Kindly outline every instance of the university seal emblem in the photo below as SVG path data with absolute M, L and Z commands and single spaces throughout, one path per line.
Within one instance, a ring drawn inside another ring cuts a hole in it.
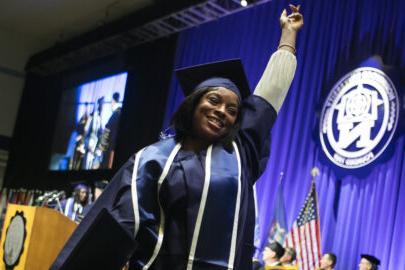
M 380 156 L 388 145 L 393 137 L 398 120 L 399 105 L 398 96 L 394 85 L 390 79 L 385 73 L 378 69 L 370 67 L 362 67 L 354 70 L 346 75 L 335 84 L 328 96 L 322 110 L 320 124 L 320 139 L 323 150 L 329 159 L 335 164 L 341 167 L 351 169 L 362 167 L 370 163 Z

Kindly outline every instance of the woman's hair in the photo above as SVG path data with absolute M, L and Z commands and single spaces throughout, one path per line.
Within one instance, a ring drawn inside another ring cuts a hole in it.
M 178 142 L 183 140 L 187 137 L 193 137 L 193 125 L 192 123 L 194 115 L 195 110 L 201 99 L 207 92 L 213 91 L 217 89 L 216 87 L 205 87 L 207 88 L 202 88 L 195 91 L 191 94 L 187 96 L 174 114 L 171 120 L 171 124 L 174 128 L 176 134 L 174 139 Z M 235 122 L 228 134 L 220 140 L 220 141 L 228 151 L 232 149 L 232 142 L 235 138 L 239 130 L 241 121 L 241 111 L 238 107 L 238 114 Z
M 86 195 L 84 203 L 88 203 L 89 199 L 89 192 L 88 188 L 84 187 L 78 187 L 80 188 L 75 188 L 73 194 L 75 203 L 76 202 L 78 202 L 83 203 L 80 200 L 80 194 L 81 190 L 85 190 L 86 191 Z

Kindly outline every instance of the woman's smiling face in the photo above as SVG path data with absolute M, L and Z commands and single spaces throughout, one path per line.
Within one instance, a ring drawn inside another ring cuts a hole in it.
M 195 109 L 193 117 L 193 134 L 198 138 L 212 143 L 224 137 L 228 134 L 235 123 L 238 115 L 239 105 L 239 98 L 234 92 L 222 87 L 217 87 L 203 95 Z

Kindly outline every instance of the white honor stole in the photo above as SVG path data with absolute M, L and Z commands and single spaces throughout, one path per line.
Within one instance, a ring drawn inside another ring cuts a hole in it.
M 188 257 L 187 270 L 209 269 L 233 269 L 235 256 L 241 193 L 241 161 L 237 145 L 233 141 L 233 150 L 229 153 L 220 144 L 208 146 L 206 157 L 204 181 L 199 210 L 196 214 L 196 221 Z M 174 159 L 182 145 L 175 142 L 173 138 L 169 138 L 142 149 L 136 154 L 135 158 L 131 189 L 135 221 L 134 235 L 136 240 L 140 245 L 140 250 L 135 251 L 135 255 L 139 269 L 145 270 L 150 267 L 158 255 L 163 241 L 165 221 L 164 213 L 159 200 L 159 194 L 162 184 L 165 180 Z

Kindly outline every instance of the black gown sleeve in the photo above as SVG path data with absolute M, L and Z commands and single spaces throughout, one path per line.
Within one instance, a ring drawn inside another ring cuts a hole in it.
M 67 242 L 51 267 L 50 270 L 73 269 L 121 269 L 133 252 L 137 246 L 133 233 L 134 229 L 134 218 L 131 197 L 131 184 L 133 165 L 133 158 L 131 158 L 119 171 L 105 190 L 73 233 Z
M 259 96 L 251 95 L 242 102 L 242 120 L 238 138 L 239 138 L 239 143 L 244 152 L 246 163 L 244 167 L 251 168 L 251 170 L 253 181 L 256 181 L 265 170 L 270 152 L 270 148 L 271 130 L 277 116 L 276 112 L 272 106 L 266 100 Z

